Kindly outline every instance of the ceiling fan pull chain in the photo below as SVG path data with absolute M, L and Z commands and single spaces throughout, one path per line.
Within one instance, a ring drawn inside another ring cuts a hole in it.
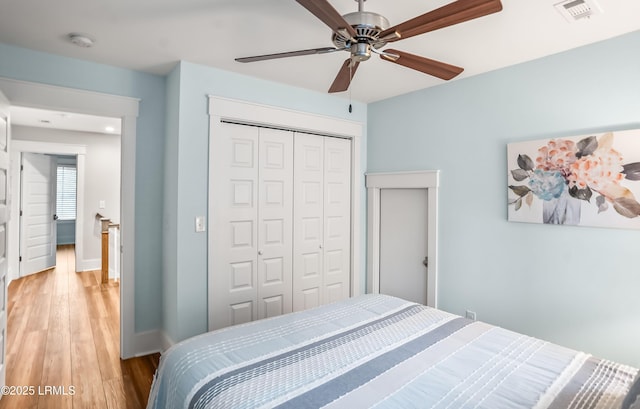
M 349 105 L 348 109 L 349 113 L 352 113 L 352 93 L 350 84 L 353 77 L 353 71 L 352 73 L 353 68 L 353 64 L 349 64 L 349 89 L 348 87 L 349 95 Z M 361 2 L 364 0 L 360 0 Z

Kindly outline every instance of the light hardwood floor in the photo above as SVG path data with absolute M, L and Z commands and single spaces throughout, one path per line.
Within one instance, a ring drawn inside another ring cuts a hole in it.
M 152 379 L 159 361 L 159 354 L 122 361 L 119 357 L 119 283 L 111 281 L 107 284 L 100 284 L 100 271 L 75 273 L 74 246 L 58 246 L 56 268 L 15 280 L 8 287 L 7 369 L 6 385 L 20 387 L 33 386 L 34 395 L 28 396 L 4 396 L 0 401 L 0 408 L 145 408 Z M 64 391 L 69 395 L 58 395 Z

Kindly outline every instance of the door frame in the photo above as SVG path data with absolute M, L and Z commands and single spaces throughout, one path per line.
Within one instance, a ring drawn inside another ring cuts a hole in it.
M 120 356 L 124 359 L 130 358 L 148 350 L 144 336 L 136 337 L 135 326 L 135 220 L 136 128 L 140 99 L 77 89 L 11 79 L 0 77 L 0 88 L 12 105 L 80 113 L 92 115 L 121 118 L 121 220 L 121 269 L 120 292 Z
M 428 198 L 427 255 L 428 259 L 427 274 L 427 305 L 436 308 L 438 304 L 437 295 L 438 262 L 437 258 L 438 248 L 438 204 L 439 170 L 429 171 L 391 172 L 368 173 L 364 176 L 367 193 L 367 292 L 376 294 L 380 293 L 380 220 L 381 202 L 380 197 L 381 189 L 428 189 Z
M 10 156 L 11 188 L 12 197 L 17 198 L 10 203 L 11 213 L 18 216 L 21 204 L 20 185 L 21 180 L 20 165 L 20 156 L 24 152 L 59 155 L 73 155 L 77 157 L 77 179 L 76 206 L 77 220 L 84 220 L 84 181 L 86 146 L 49 142 L 43 142 L 16 140 L 12 140 Z M 76 223 L 75 232 L 76 237 L 75 252 L 75 272 L 84 271 L 84 267 L 80 264 L 84 258 L 84 231 L 81 227 L 81 223 Z M 16 247 L 12 246 L 8 249 L 9 259 L 10 279 L 15 279 L 21 277 L 18 258 L 20 245 Z M 11 218 L 10 223 L 10 234 L 14 243 L 20 243 L 20 227 L 18 218 Z
M 310 133 L 325 136 L 341 137 L 351 140 L 351 241 L 350 245 L 351 259 L 350 297 L 362 294 L 361 281 L 361 190 L 362 186 L 361 153 L 362 138 L 364 125 L 358 122 L 316 114 L 221 97 L 208 94 L 209 138 L 214 138 L 219 134 L 222 121 L 226 121 L 244 125 L 269 127 L 289 131 Z M 208 242 L 212 243 L 213 227 L 212 198 L 213 193 L 210 188 L 208 202 Z M 212 317 L 215 313 L 212 308 L 213 303 L 209 301 L 208 314 L 208 329 L 212 328 Z M 208 256 L 208 277 L 210 277 L 214 268 L 212 258 Z M 208 300 L 213 295 L 212 280 L 208 279 Z M 209 166 L 209 180 L 213 180 L 211 174 L 213 167 Z M 214 144 L 209 143 L 209 158 Z

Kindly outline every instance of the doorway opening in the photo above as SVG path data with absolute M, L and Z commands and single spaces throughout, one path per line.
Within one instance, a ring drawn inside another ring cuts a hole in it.
M 144 351 L 155 349 L 148 347 L 144 335 L 136 334 L 135 309 L 135 258 L 134 249 L 136 240 L 134 219 L 135 211 L 136 149 L 136 131 L 140 100 L 136 98 L 126 97 L 30 82 L 0 78 L 0 91 L 5 94 L 10 105 L 31 107 L 68 112 L 75 112 L 121 119 L 121 166 L 121 175 L 127 175 L 121 178 L 121 211 L 120 234 L 122 238 L 121 255 L 120 263 L 121 267 L 120 288 L 121 311 L 120 352 L 123 359 L 134 357 Z M 78 154 L 78 168 L 82 163 L 82 156 Z M 78 212 L 82 211 L 79 205 Z M 9 258 L 13 255 L 9 252 Z

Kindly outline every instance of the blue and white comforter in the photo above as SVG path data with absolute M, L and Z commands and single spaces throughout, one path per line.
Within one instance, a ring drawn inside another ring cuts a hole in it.
M 560 409 L 583 408 L 595 409 L 618 408 L 638 370 L 480 322 L 471 321 L 439 310 L 382 295 L 367 295 L 318 308 L 207 333 L 179 343 L 163 354 L 148 403 L 148 408 L 212 408 L 231 409 L 254 408 L 485 408 L 489 409 L 542 408 Z

